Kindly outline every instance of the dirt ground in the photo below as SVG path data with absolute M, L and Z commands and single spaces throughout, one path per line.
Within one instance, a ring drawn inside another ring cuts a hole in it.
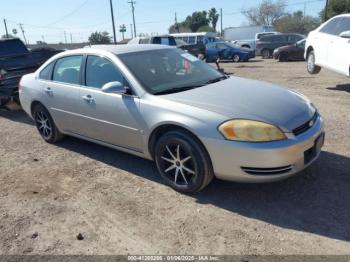
M 257 79 L 282 85 L 307 95 L 319 109 L 326 122 L 327 139 L 320 158 L 315 164 L 299 175 L 288 180 L 270 184 L 238 184 L 216 180 L 207 188 L 195 196 L 188 196 L 177 193 L 163 184 L 152 162 L 73 138 L 68 138 L 56 145 L 50 145 L 43 142 L 29 118 L 22 112 L 0 112 L 0 254 L 283 254 L 350 254 L 350 79 L 324 70 L 318 76 L 307 75 L 304 62 L 279 63 L 273 60 L 265 61 L 257 59 L 250 62 L 237 64 L 223 63 L 225 70 L 239 76 Z M 80 232 L 84 240 L 76 239 Z

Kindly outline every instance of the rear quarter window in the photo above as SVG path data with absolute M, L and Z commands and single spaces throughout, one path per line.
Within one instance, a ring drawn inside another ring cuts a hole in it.
M 39 74 L 39 78 L 43 80 L 51 80 L 52 76 L 52 71 L 54 66 L 54 62 L 52 62 L 43 69 L 41 71 Z

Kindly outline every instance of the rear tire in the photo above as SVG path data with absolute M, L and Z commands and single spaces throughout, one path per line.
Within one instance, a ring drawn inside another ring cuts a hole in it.
M 269 59 L 271 56 L 271 51 L 268 49 L 263 49 L 261 53 L 263 58 L 265 59 Z
M 170 131 L 161 137 L 156 144 L 155 151 L 155 159 L 158 170 L 161 176 L 168 185 L 177 191 L 184 193 L 195 193 L 201 190 L 210 183 L 214 176 L 214 175 L 209 156 L 203 146 L 187 133 L 180 131 Z
M 311 74 L 317 74 L 321 71 L 321 67 L 316 65 L 315 62 L 315 54 L 313 50 L 309 52 L 307 58 L 307 71 Z
M 238 63 L 240 60 L 240 56 L 237 54 L 236 53 L 233 57 L 233 61 L 234 63 Z
M 55 143 L 62 139 L 64 136 L 58 129 L 53 120 L 47 109 L 42 105 L 41 104 L 37 104 L 34 108 L 32 114 L 38 131 L 41 136 L 46 142 L 51 143 Z

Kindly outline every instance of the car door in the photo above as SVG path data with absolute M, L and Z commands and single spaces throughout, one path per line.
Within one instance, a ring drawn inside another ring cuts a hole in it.
M 343 74 L 349 75 L 350 63 L 350 39 L 341 37 L 340 36 L 341 32 L 350 31 L 350 17 L 343 17 L 338 24 L 331 37 L 329 45 L 329 52 L 328 57 L 329 63 L 333 69 Z
M 313 41 L 315 53 L 316 62 L 319 66 L 320 65 L 330 68 L 334 68 L 338 66 L 334 65 L 331 59 L 332 54 L 330 51 L 330 49 L 333 45 L 336 36 L 335 35 L 336 33 L 342 18 L 338 17 L 331 19 L 328 23 L 327 23 L 320 29 L 318 34 L 315 35 Z
M 130 85 L 128 83 L 114 63 L 107 58 L 93 55 L 88 55 L 85 59 L 85 86 L 80 88 L 79 97 L 79 105 L 81 118 L 79 134 L 86 137 L 113 145 L 140 152 L 143 151 L 142 135 L 139 124 L 143 122 L 139 112 L 139 98 L 135 96 L 131 93 L 127 94 L 120 94 L 106 93 L 101 90 L 104 84 L 116 81 L 123 83 L 126 86 Z
M 217 42 L 216 47 L 218 50 L 219 58 L 223 60 L 230 59 L 232 58 L 230 54 L 230 47 L 227 45 L 223 43 L 218 43 Z
M 76 124 L 79 117 L 78 109 L 79 89 L 81 83 L 80 72 L 83 55 L 75 55 L 73 56 L 68 56 L 57 59 L 56 61 L 48 65 L 39 75 L 39 82 L 42 88 L 43 94 L 42 98 L 44 104 L 48 109 L 56 124 L 62 131 L 70 131 L 74 132 L 78 130 Z M 44 77 L 45 73 L 47 77 Z

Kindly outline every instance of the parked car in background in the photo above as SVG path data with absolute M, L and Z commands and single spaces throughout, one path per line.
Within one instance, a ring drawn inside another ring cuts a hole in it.
M 350 14 L 345 14 L 334 17 L 323 24 L 318 28 L 310 33 L 306 42 L 305 57 L 307 61 L 307 69 L 310 74 L 320 73 L 321 67 L 324 67 L 344 75 L 346 76 L 350 76 Z
M 47 48 L 29 51 L 22 41 L 19 39 L 4 39 L 0 41 L 0 108 L 5 107 L 10 108 L 13 102 L 18 103 L 18 85 L 20 78 L 24 75 L 35 71 L 39 67 L 48 59 L 61 51 Z
M 283 33 L 279 34 L 266 36 L 261 37 L 259 41 L 257 41 L 256 51 L 257 55 L 261 55 L 263 58 L 268 59 L 266 58 L 271 58 L 275 49 L 283 46 L 295 44 L 297 42 L 305 38 L 305 36 L 300 34 L 289 33 L 281 34 Z
M 234 62 L 247 61 L 250 59 L 255 57 L 255 52 L 253 49 L 243 48 L 234 44 L 226 42 L 213 42 L 215 43 L 210 43 L 206 45 L 206 61 L 209 62 L 213 62 L 217 60 L 217 59 L 224 60 L 230 60 Z
M 305 43 L 306 41 L 307 40 L 303 39 L 292 45 L 283 46 L 275 49 L 273 53 L 273 58 L 279 60 L 280 62 L 295 61 L 299 61 L 304 60 Z
M 244 26 L 240 27 L 230 27 L 225 29 L 224 32 L 224 40 L 235 44 L 242 47 L 250 48 L 255 50 L 256 48 L 256 43 L 262 36 L 266 35 L 277 34 L 277 32 L 274 32 L 274 28 L 271 26 Z
M 53 143 L 63 138 L 64 134 L 80 138 L 155 161 L 160 175 L 168 185 L 181 192 L 194 193 L 204 188 L 215 176 L 221 179 L 242 182 L 269 182 L 287 178 L 299 172 L 315 161 L 320 154 L 324 139 L 323 120 L 312 103 L 305 97 L 292 91 L 271 84 L 234 77 L 229 77 L 219 72 L 212 67 L 180 49 L 157 45 L 144 45 L 124 46 L 108 45 L 67 51 L 52 58 L 34 73 L 25 75 L 20 82 L 20 99 L 24 110 L 35 122 L 38 131 L 46 142 Z
M 169 35 L 173 36 L 176 40 L 177 39 L 181 40 L 191 45 L 192 44 L 201 44 L 205 45 L 209 43 L 214 42 L 216 41 L 217 33 L 211 32 L 200 32 L 196 33 L 174 33 Z
M 161 36 L 143 37 L 137 37 L 132 39 L 127 43 L 128 45 L 139 44 L 156 44 L 172 46 L 176 46 L 175 38 L 169 35 L 163 35 L 165 36 Z
M 178 48 L 179 48 L 186 51 L 191 54 L 197 57 L 202 60 L 205 59 L 206 55 L 206 49 L 205 45 L 200 43 L 196 44 L 189 44 L 179 39 L 175 39 Z

